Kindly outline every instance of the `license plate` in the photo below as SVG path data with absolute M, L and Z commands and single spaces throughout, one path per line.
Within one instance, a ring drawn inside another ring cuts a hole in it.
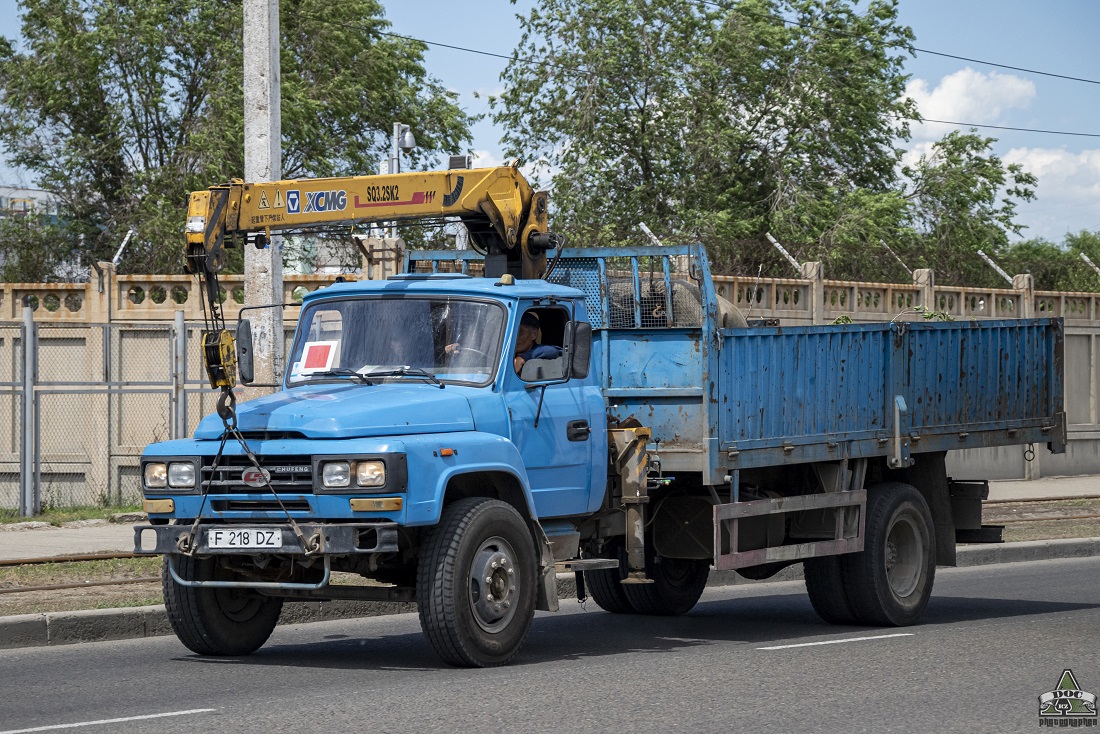
M 207 529 L 207 544 L 210 549 L 269 549 L 282 547 L 282 534 L 281 529 L 239 528 L 227 528 L 223 529 Z

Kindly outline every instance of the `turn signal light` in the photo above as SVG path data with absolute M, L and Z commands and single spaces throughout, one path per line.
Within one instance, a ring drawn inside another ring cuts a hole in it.
M 143 502 L 143 508 L 146 513 L 151 514 L 161 514 L 174 512 L 174 500 L 170 499 L 145 499 Z
M 388 498 L 354 498 L 350 500 L 350 504 L 352 511 L 359 512 L 379 512 L 381 511 L 390 512 L 401 511 L 403 504 L 403 499 L 399 497 L 390 497 Z

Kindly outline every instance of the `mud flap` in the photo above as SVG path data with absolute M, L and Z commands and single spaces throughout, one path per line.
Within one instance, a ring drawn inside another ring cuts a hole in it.
M 537 586 L 536 593 L 536 610 L 555 612 L 559 610 L 559 604 L 555 563 L 550 542 L 538 521 L 532 518 L 531 523 L 532 531 L 540 553 L 539 568 L 540 581 Z

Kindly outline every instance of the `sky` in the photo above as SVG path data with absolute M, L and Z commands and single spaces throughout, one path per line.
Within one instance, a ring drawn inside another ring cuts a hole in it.
M 967 58 L 971 61 L 920 53 L 907 61 L 908 90 L 925 118 L 997 126 L 1088 133 L 1098 137 L 1081 137 L 978 128 L 980 133 L 997 139 L 992 150 L 1007 163 L 1018 163 L 1038 177 L 1037 199 L 1020 205 L 1017 219 L 1026 226 L 1022 238 L 1041 237 L 1060 244 L 1065 234 L 1087 229 L 1100 232 L 1100 58 L 1095 39 L 1100 23 L 1100 1 L 1081 0 L 899 0 L 900 21 L 914 29 L 916 48 Z M 381 0 L 394 32 L 427 40 L 508 56 L 515 48 L 520 34 L 516 13 L 526 15 L 534 0 L 481 0 L 463 6 L 439 0 Z M 471 114 L 488 113 L 487 96 L 500 91 L 505 60 L 431 45 L 425 57 L 426 70 L 459 95 L 459 103 Z M 487 119 L 474 126 L 472 147 L 481 165 L 502 163 L 501 131 Z M 927 122 L 914 128 L 908 156 L 916 158 L 953 127 Z M 0 34 L 11 39 L 19 36 L 16 0 L 0 0 Z M 978 60 L 1096 81 L 1090 84 L 982 64 Z M 0 166 L 0 183 L 34 183 L 29 177 Z

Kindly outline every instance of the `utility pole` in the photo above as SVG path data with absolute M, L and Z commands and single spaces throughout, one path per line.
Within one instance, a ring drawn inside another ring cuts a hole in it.
M 282 178 L 281 158 L 280 26 L 278 0 L 243 0 L 243 19 L 245 180 L 252 182 L 276 181 Z M 245 306 L 255 306 L 281 303 L 283 299 L 281 237 L 272 236 L 264 249 L 257 249 L 250 243 L 244 247 Z M 254 345 L 255 380 L 259 383 L 277 383 L 282 379 L 285 363 L 282 313 L 280 308 L 265 308 L 250 312 Z M 257 397 L 260 392 L 246 391 L 246 397 Z

